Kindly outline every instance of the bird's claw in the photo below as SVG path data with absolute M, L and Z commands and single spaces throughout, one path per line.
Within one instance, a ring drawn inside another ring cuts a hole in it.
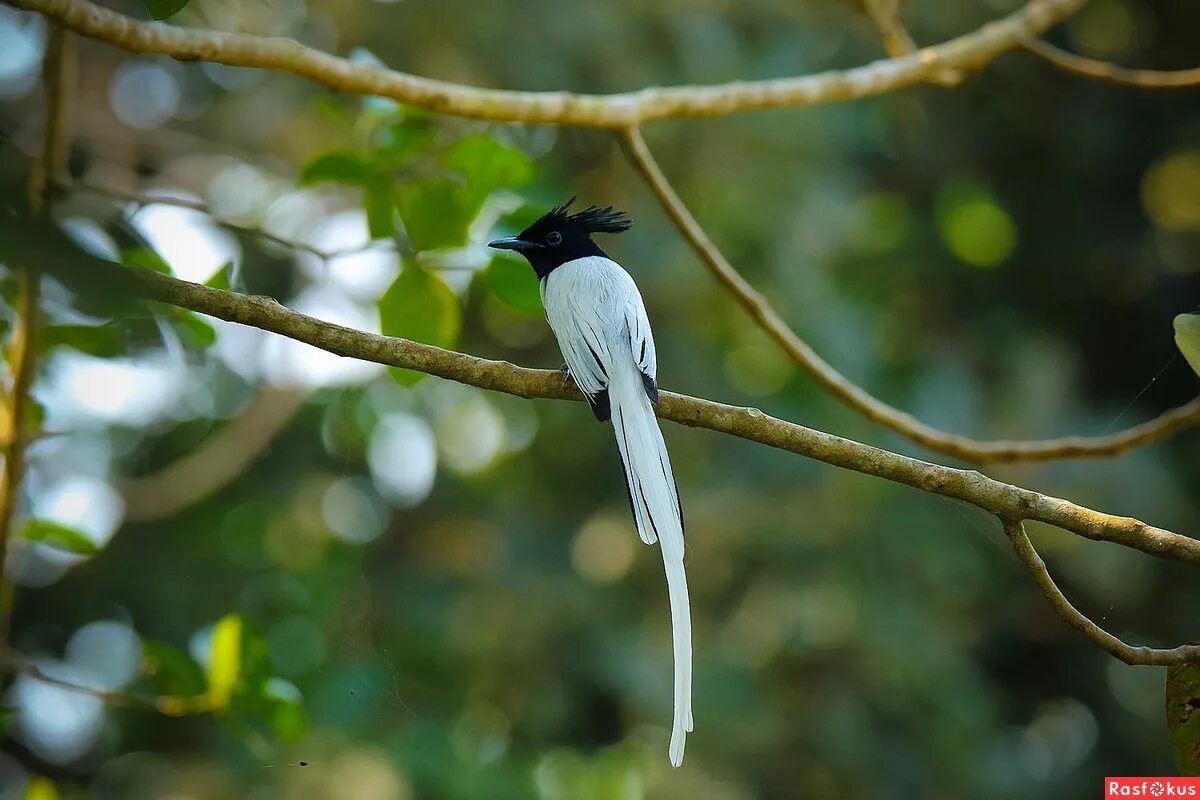
M 564 363 L 560 368 L 560 371 L 564 385 L 574 383 L 574 380 L 568 364 Z

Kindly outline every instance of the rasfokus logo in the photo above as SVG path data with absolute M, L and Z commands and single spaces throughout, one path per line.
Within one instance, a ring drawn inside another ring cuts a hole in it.
M 1106 777 L 1104 781 L 1105 791 L 1105 800 L 1116 800 L 1120 798 L 1196 798 L 1200 800 L 1200 777 L 1185 778 L 1177 777 Z

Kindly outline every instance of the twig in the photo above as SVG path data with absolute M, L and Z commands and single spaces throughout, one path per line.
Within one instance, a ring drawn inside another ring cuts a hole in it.
M 1173 71 L 1166 71 L 1128 68 L 1106 62 L 1088 58 L 1071 53 L 1033 36 L 1023 36 L 1020 41 L 1023 48 L 1053 65 L 1072 74 L 1113 84 L 1149 90 L 1188 88 L 1200 86 L 1200 67 Z
M 1082 633 L 1103 649 L 1126 664 L 1135 665 L 1168 665 L 1189 662 L 1200 662 L 1200 645 L 1183 645 L 1169 649 L 1162 649 L 1130 645 L 1103 629 L 1075 608 L 1057 586 L 1026 532 L 1022 521 L 1004 523 L 1005 530 L 1011 541 L 1016 552 L 1028 569 L 1034 581 L 1059 616 L 1071 627 Z
M 1109 435 L 1093 437 L 1068 437 L 1036 441 L 981 441 L 939 430 L 878 399 L 837 371 L 792 330 L 768 301 L 726 259 L 682 201 L 660 169 L 637 127 L 624 130 L 618 136 L 632 164 L 644 179 L 676 227 L 708 269 L 782 350 L 830 393 L 868 419 L 905 436 L 928 449 L 978 464 L 1023 461 L 1044 461 L 1053 459 L 1110 456 L 1171 437 L 1175 433 L 1200 424 L 1200 397 L 1149 421 Z
M 975 69 L 1019 45 L 1020 37 L 1039 34 L 1076 12 L 1087 0 L 1032 0 L 1017 11 L 961 37 L 896 58 L 883 60 L 852 69 L 772 80 L 735 82 L 721 85 L 648 88 L 624 94 L 606 95 L 490 90 L 430 79 L 336 57 L 289 40 L 187 28 L 138 21 L 85 0 L 4 0 L 15 7 L 44 14 L 83 36 L 102 40 L 132 52 L 284 71 L 307 77 L 336 90 L 389 97 L 409 105 L 451 115 L 512 122 L 547 123 L 618 129 L 655 119 L 720 116 L 747 110 L 803 106 L 875 96 L 928 80 L 942 68 Z
M 1138 520 L 1106 514 L 1063 500 L 997 481 L 973 470 L 956 469 L 915 459 L 768 416 L 758 409 L 737 407 L 663 391 L 656 412 L 660 417 L 686 426 L 706 428 L 975 505 L 1002 519 L 1035 519 L 1093 540 L 1114 542 L 1159 557 L 1200 564 L 1200 540 L 1150 526 Z M 563 383 L 559 371 L 528 369 L 505 362 L 491 361 L 409 340 L 377 335 L 329 323 L 291 311 L 270 298 L 237 294 L 172 278 L 149 270 L 135 270 L 95 259 L 87 264 L 88 275 L 122 291 L 286 336 L 335 354 L 423 372 L 454 381 L 527 398 L 582 399 L 575 387 Z
M 215 709 L 207 694 L 191 696 L 158 695 L 145 695 L 113 690 L 98 689 L 61 678 L 48 673 L 37 664 L 5 646 L 0 652 L 0 666 L 9 673 L 21 673 L 49 685 L 88 696 L 109 705 L 155 712 L 168 716 L 181 716 L 207 713 Z

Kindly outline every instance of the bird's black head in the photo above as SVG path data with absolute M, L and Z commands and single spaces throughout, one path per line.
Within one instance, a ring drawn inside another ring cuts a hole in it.
M 541 280 L 561 264 L 587 256 L 607 256 L 591 239 L 592 233 L 619 233 L 629 229 L 631 222 L 625 214 L 610 207 L 602 208 L 591 206 L 573 214 L 567 212 L 575 197 L 552 209 L 516 236 L 490 242 L 488 247 L 517 251 L 526 257 Z

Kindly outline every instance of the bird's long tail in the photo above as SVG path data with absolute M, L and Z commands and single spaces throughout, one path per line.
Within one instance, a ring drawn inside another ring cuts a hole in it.
M 682 514 L 676 485 L 663 438 L 639 374 L 614 381 L 609 388 L 613 425 L 627 480 L 627 485 L 639 535 L 647 545 L 659 541 L 665 569 L 672 620 L 674 663 L 674 714 L 669 754 L 672 765 L 678 767 L 682 763 L 686 734 L 693 729 L 692 702 L 692 653 L 690 607 L 684 565 L 684 539 Z

